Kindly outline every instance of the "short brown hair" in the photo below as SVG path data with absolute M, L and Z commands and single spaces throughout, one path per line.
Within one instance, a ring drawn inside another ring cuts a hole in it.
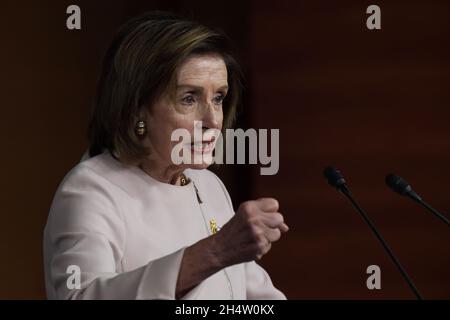
M 214 53 L 222 57 L 227 67 L 229 87 L 229 92 L 223 103 L 224 119 L 224 128 L 230 127 L 235 119 L 236 109 L 241 100 L 242 90 L 242 72 L 233 56 L 229 40 L 222 32 L 210 29 L 195 22 L 175 15 L 171 13 L 159 12 L 148 12 L 129 21 L 121 27 L 105 55 L 98 84 L 96 97 L 90 122 L 88 135 L 89 141 L 89 155 L 92 157 L 101 153 L 105 150 L 118 153 L 122 159 L 129 161 L 136 161 L 148 156 L 149 152 L 135 133 L 135 125 L 139 119 L 140 111 L 166 90 L 174 84 L 177 69 L 187 57 L 193 54 Z

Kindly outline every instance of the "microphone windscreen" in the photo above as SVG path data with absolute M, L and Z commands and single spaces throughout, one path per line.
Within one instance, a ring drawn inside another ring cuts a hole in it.
M 323 173 L 329 184 L 334 187 L 338 188 L 346 184 L 346 182 L 343 176 L 340 171 L 335 168 L 331 166 L 329 166 L 325 168 Z
M 388 174 L 385 178 L 386 185 L 394 191 L 402 195 L 404 195 L 408 193 L 408 192 L 412 190 L 411 187 L 407 181 L 406 181 L 402 178 L 396 175 L 391 173 L 392 174 Z

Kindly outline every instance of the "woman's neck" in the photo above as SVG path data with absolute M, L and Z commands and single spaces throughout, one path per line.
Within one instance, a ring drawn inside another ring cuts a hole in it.
M 170 184 L 175 185 L 181 185 L 181 178 L 184 168 L 174 165 L 166 166 L 158 164 L 156 161 L 146 161 L 139 164 L 139 167 L 147 174 L 153 178 L 161 182 Z

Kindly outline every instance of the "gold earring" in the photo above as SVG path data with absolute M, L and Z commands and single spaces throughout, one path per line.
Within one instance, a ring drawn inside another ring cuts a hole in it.
M 143 136 L 146 132 L 146 126 L 144 121 L 140 120 L 136 123 L 135 129 L 138 136 Z

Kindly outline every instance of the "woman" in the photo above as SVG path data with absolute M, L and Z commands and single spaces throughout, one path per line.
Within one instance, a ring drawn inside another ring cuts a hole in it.
M 205 160 L 213 151 L 216 141 L 210 132 L 215 132 L 232 123 L 240 97 L 240 72 L 223 35 L 193 22 L 165 13 L 148 13 L 130 21 L 122 27 L 106 54 L 97 92 L 97 97 L 89 129 L 89 156 L 68 173 L 59 187 L 53 201 L 44 235 L 44 257 L 47 295 L 51 299 L 285 299 L 284 295 L 274 287 L 268 275 L 254 260 L 262 257 L 288 228 L 278 210 L 277 200 L 267 198 L 242 203 L 235 214 L 224 184 L 207 168 L 211 162 Z M 172 141 L 171 134 L 178 128 L 192 133 L 199 122 L 203 137 L 182 150 L 192 156 L 201 154 L 203 160 L 193 164 L 172 162 L 171 153 L 177 142 Z

